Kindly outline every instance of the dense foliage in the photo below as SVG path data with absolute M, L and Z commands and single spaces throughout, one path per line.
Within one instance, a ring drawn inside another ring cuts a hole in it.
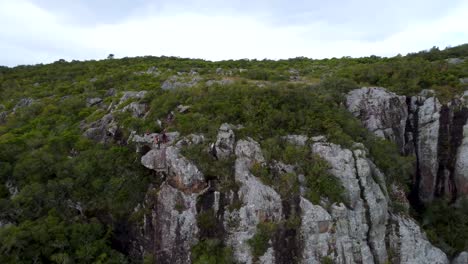
M 393 58 L 368 57 L 315 60 L 304 58 L 275 61 L 244 60 L 215 62 L 169 57 L 143 57 L 80 62 L 61 60 L 48 65 L 20 66 L 14 68 L 0 67 L 0 263 L 118 263 L 136 261 L 128 258 L 124 233 L 139 219 L 132 211 L 143 199 L 150 183 L 158 184 L 149 171 L 142 168 L 134 149 L 123 141 L 100 145 L 83 137 L 83 126 L 104 117 L 109 105 L 117 103 L 123 91 L 150 91 L 141 101 L 148 104 L 150 111 L 144 120 L 123 112 L 115 115 L 125 138 L 134 130 L 141 133 L 160 130 L 155 121 L 164 118 L 180 104 L 192 106 L 187 113 L 178 113 L 168 129 L 182 134 L 203 133 L 209 143 L 214 140 L 217 130 L 222 123 L 242 124 L 244 128 L 235 132 L 238 138 L 252 137 L 261 143 L 267 159 L 299 164 L 309 189 L 308 198 L 316 202 L 322 195 L 339 202 L 341 190 L 332 177 L 326 173 L 326 164 L 305 150 L 284 144 L 279 138 L 287 134 L 325 135 L 330 141 L 349 147 L 355 142 L 361 142 L 368 148 L 377 165 L 384 170 L 390 182 L 395 181 L 407 186 L 411 169 L 412 157 L 401 157 L 393 144 L 377 139 L 368 132 L 342 106 L 343 93 L 362 85 L 379 85 L 402 94 L 411 95 L 427 88 L 434 89 L 439 97 L 445 100 L 467 88 L 458 80 L 468 76 L 468 60 L 453 64 L 446 60 L 451 57 L 468 57 L 468 44 L 443 51 L 437 49 Z M 463 250 L 463 236 L 448 237 L 442 234 L 466 233 L 467 212 L 455 212 L 442 205 L 428 211 L 426 225 L 432 238 L 447 244 L 449 249 Z M 223 189 L 236 189 L 232 175 L 233 159 L 222 161 L 213 160 L 201 145 L 185 150 L 184 154 L 194 160 L 209 179 L 217 179 Z M 231 263 L 231 251 L 215 237 L 205 237 L 193 250 L 194 262 L 199 263 Z M 280 178 L 285 181 L 276 181 L 271 173 L 262 173 L 262 168 L 258 168 L 258 176 L 284 196 L 297 192 L 297 174 Z M 173 76 L 190 79 L 194 70 L 203 80 L 192 87 L 167 91 L 160 88 L 165 80 Z M 258 254 L 264 250 L 268 231 L 260 233 L 249 242 Z M 207 85 L 204 81 L 229 79 L 230 85 Z M 103 97 L 102 105 L 88 106 L 85 99 Z M 18 106 L 20 99 L 32 98 L 31 105 Z M 200 219 L 199 225 L 211 225 L 208 219 Z M 453 222 L 444 221 L 441 215 L 450 215 Z M 109 93 L 112 87 L 116 94 Z

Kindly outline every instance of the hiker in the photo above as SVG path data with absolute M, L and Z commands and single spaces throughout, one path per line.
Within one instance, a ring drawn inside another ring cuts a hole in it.
M 158 134 L 157 136 L 156 134 L 154 141 L 155 140 L 156 145 L 157 143 L 157 149 L 160 149 L 161 141 Z
M 168 138 L 164 130 L 162 133 L 162 139 L 163 143 L 167 143 L 168 142 Z

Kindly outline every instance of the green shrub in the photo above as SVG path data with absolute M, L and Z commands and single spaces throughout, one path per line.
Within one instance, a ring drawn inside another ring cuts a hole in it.
M 265 255 L 264 254 L 270 246 L 270 243 L 269 243 L 277 229 L 277 225 L 275 223 L 267 222 L 260 222 L 257 226 L 257 231 L 255 235 L 247 241 L 251 249 L 252 253 L 252 255 L 256 258 L 261 257 L 259 256 Z

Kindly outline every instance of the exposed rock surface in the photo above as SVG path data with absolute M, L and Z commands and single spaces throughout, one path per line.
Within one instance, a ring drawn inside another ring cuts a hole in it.
M 235 137 L 235 135 L 231 125 L 225 123 L 221 125 L 218 132 L 217 139 L 214 145 L 214 155 L 219 159 L 225 159 L 227 158 L 234 153 Z
M 25 107 L 29 106 L 35 101 L 31 98 L 23 98 L 19 100 L 19 101 L 14 107 L 12 111 L 15 112 L 19 109 Z
M 127 111 L 131 113 L 133 117 L 138 118 L 139 118 L 143 117 L 148 110 L 148 105 L 143 103 L 133 102 L 123 108 L 122 111 L 125 112 Z
M 96 98 L 88 98 L 86 99 L 86 103 L 88 107 L 96 105 L 102 102 L 103 101 L 102 98 L 94 97 Z
M 180 147 L 204 142 L 203 136 L 191 135 L 158 149 L 154 145 L 148 146 L 152 149 L 142 158 L 142 164 L 150 169 L 154 169 L 154 160 L 166 156 L 168 172 L 158 172 L 165 180 L 155 195 L 148 191 L 149 200 L 154 199 L 150 212 L 146 216 L 141 241 L 146 241 L 142 251 L 154 254 L 161 263 L 191 263 L 191 249 L 206 232 L 216 232 L 212 230 L 204 230 L 196 224 L 200 210 L 211 210 L 216 213 L 220 226 L 216 227 L 219 239 L 232 249 L 234 259 L 239 263 L 321 263 L 326 259 L 339 263 L 394 263 L 449 263 L 444 253 L 431 245 L 414 221 L 409 218 L 392 214 L 383 174 L 367 157 L 367 151 L 362 145 L 356 144 L 351 151 L 335 144 L 327 143 L 323 138 L 310 144 L 301 136 L 288 137 L 300 145 L 310 146 L 312 152 L 320 156 L 330 164 L 329 172 L 338 178 L 345 190 L 346 204 L 314 204 L 299 195 L 296 202 L 286 202 L 277 191 L 264 183 L 251 172 L 253 166 L 268 166 L 279 175 L 283 173 L 294 173 L 296 167 L 277 161 L 267 164 L 259 144 L 251 138 L 243 139 L 236 142 L 232 125 L 222 124 L 218 137 L 229 142 L 227 150 L 235 153 L 234 176 L 238 189 L 222 192 L 213 189 L 195 164 L 180 154 Z M 255 259 L 248 241 L 258 232 L 258 224 L 264 222 L 281 224 L 288 220 L 288 215 L 296 205 L 300 223 L 295 234 L 277 233 L 276 237 L 268 242 L 268 248 L 264 254 Z M 133 135 L 131 140 L 140 144 L 150 144 L 152 140 L 151 135 L 141 136 Z M 294 258 L 282 256 L 286 254 L 291 254 L 290 250 L 298 252 Z
M 414 192 L 420 202 L 429 203 L 436 197 L 445 197 L 451 200 L 466 197 L 468 193 L 468 184 L 466 162 L 467 158 L 466 135 L 463 128 L 468 118 L 468 110 L 465 97 L 466 94 L 452 100 L 446 104 L 441 104 L 432 90 L 423 90 L 418 96 L 406 97 L 397 95 L 380 88 L 371 87 L 354 90 L 347 94 L 346 105 L 348 110 L 361 120 L 366 127 L 377 135 L 392 140 L 398 144 L 402 153 L 409 155 L 414 154 L 416 158 L 416 168 L 414 180 Z
M 253 259 L 247 240 L 253 237 L 256 232 L 258 224 L 262 221 L 276 222 L 282 220 L 282 205 L 281 198 L 277 192 L 270 187 L 265 185 L 249 171 L 254 164 L 266 162 L 265 161 L 259 144 L 251 139 L 247 140 L 239 140 L 236 146 L 235 153 L 237 158 L 235 164 L 235 175 L 236 181 L 240 183 L 238 194 L 242 202 L 240 209 L 231 211 L 226 211 L 224 218 L 226 231 L 228 235 L 227 242 L 233 249 L 235 258 L 238 262 L 245 263 L 252 263 Z M 265 255 L 273 254 L 270 250 L 265 253 Z M 238 225 L 228 225 L 234 221 Z M 270 258 L 267 256 L 263 256 L 264 260 Z
M 403 216 L 393 215 L 391 218 L 390 231 L 388 240 L 390 249 L 394 252 L 399 252 L 391 260 L 392 263 L 412 264 L 424 264 L 428 263 L 441 264 L 449 263 L 447 256 L 439 249 L 430 244 L 425 235 L 421 231 L 419 226 L 411 219 Z
M 348 93 L 346 100 L 346 106 L 351 113 L 362 121 L 365 127 L 378 136 L 384 138 L 395 141 L 402 150 L 404 146 L 404 140 L 405 126 L 408 114 L 405 96 L 399 96 L 393 93 L 389 92 L 382 88 L 377 87 L 363 88 L 354 90 Z
M 175 75 L 170 77 L 165 81 L 164 81 L 161 87 L 164 90 L 172 90 L 182 88 L 187 88 L 192 87 L 198 84 L 202 79 L 202 78 L 198 76 L 194 76 L 186 78 L 183 77 L 183 76 L 179 76 Z
M 466 251 L 462 252 L 450 263 L 455 264 L 464 264 L 468 263 L 468 252 Z

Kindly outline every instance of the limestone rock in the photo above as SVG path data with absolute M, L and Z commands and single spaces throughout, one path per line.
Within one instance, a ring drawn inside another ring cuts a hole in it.
M 19 109 L 25 107 L 29 106 L 35 101 L 31 98 L 22 98 L 22 100 L 21 98 L 15 106 L 14 105 L 13 112 L 15 112 Z
M 411 110 L 416 116 L 418 124 L 417 125 L 418 130 L 417 133 L 416 152 L 419 165 L 420 180 L 419 181 L 419 199 L 424 202 L 429 202 L 433 200 L 436 184 L 437 172 L 439 164 L 438 155 L 439 129 L 439 122 L 441 105 L 436 97 L 431 97 L 427 98 L 422 96 L 411 97 Z
M 455 164 L 454 175 L 455 183 L 457 187 L 457 193 L 459 197 L 468 197 L 468 123 L 463 126 L 463 139 L 461 145 L 460 145 L 456 155 L 456 160 Z
M 156 228 L 155 232 L 156 250 L 156 257 L 160 263 L 175 264 L 182 264 L 191 263 L 191 249 L 198 241 L 198 229 L 196 216 L 197 214 L 196 208 L 197 194 L 187 194 L 168 184 L 163 183 L 156 199 L 156 207 L 153 214 L 153 224 Z
M 388 92 L 384 88 L 376 87 L 367 87 L 353 90 L 346 95 L 346 107 L 352 114 L 363 122 L 364 126 L 376 135 L 393 141 L 397 143 L 402 151 L 405 143 L 404 137 L 406 122 L 408 114 L 405 96 L 399 96 L 394 93 Z
M 312 145 L 312 151 L 320 156 L 330 164 L 329 172 L 339 179 L 345 190 L 346 201 L 350 209 L 342 205 L 332 205 L 331 212 L 331 216 L 335 225 L 335 232 L 334 237 L 335 245 L 332 251 L 336 252 L 334 260 L 339 263 L 353 263 L 357 262 L 370 263 L 383 263 L 387 257 L 386 247 L 384 241 L 386 231 L 387 211 L 388 206 L 386 197 L 379 184 L 374 181 L 375 168 L 372 162 L 366 158 L 366 152 L 358 149 L 353 152 L 347 149 L 344 149 L 335 144 L 318 142 Z
M 181 76 L 177 76 L 175 75 L 170 77 L 165 81 L 164 81 L 161 87 L 164 90 L 172 90 L 182 88 L 189 88 L 194 86 L 198 84 L 202 79 L 201 77 L 197 76 L 193 76 L 189 78 L 184 78 Z
M 119 132 L 117 123 L 115 122 L 112 114 L 107 114 L 100 119 L 85 126 L 85 131 L 83 135 L 88 138 L 96 141 L 104 143 L 109 142 L 114 139 L 118 139 L 120 133 Z
M 87 107 L 89 107 L 99 104 L 103 101 L 102 98 L 94 97 L 96 98 L 88 98 L 86 99 L 86 103 Z
M 393 259 L 391 259 L 391 263 L 412 264 L 424 264 L 428 263 L 439 264 L 448 264 L 449 261 L 446 255 L 439 249 L 430 244 L 424 233 L 421 232 L 420 228 L 412 219 L 398 215 L 392 215 L 392 222 L 390 225 L 390 232 L 388 238 L 390 249 L 394 254 Z
M 329 213 L 321 207 L 313 204 L 307 200 L 301 197 L 300 201 L 301 215 L 301 225 L 299 231 L 300 240 L 303 244 L 302 259 L 302 263 L 320 263 L 322 258 L 329 254 L 332 245 L 332 236 L 330 229 L 332 226 L 332 219 Z
M 305 135 L 286 135 L 288 136 L 284 136 L 283 138 L 287 143 L 292 144 L 298 146 L 304 146 L 307 144 L 307 140 L 310 139 Z
M 457 257 L 455 257 L 451 263 L 454 264 L 467 264 L 468 262 L 468 253 L 467 251 L 463 251 L 465 252 L 461 252 Z
M 251 166 L 256 163 L 262 163 L 265 161 L 260 148 L 259 144 L 251 139 L 237 141 L 236 147 L 235 178 L 240 184 L 238 195 L 242 202 L 242 207 L 238 210 L 230 211 L 226 209 L 224 219 L 225 217 L 224 225 L 228 234 L 227 244 L 233 248 L 235 260 L 241 263 L 251 264 L 253 260 L 247 240 L 251 238 L 256 232 L 256 228 L 257 224 L 263 221 L 270 221 L 275 222 L 282 219 L 282 205 L 281 198 L 278 193 L 270 187 L 265 185 L 250 172 Z M 267 251 L 267 255 L 263 260 L 269 259 L 269 255 L 274 254 L 273 252 L 269 253 Z M 238 224 L 233 226 L 228 223 L 234 221 Z
M 214 145 L 214 152 L 215 156 L 219 159 L 225 159 L 232 155 L 234 151 L 235 139 L 235 135 L 232 129 L 231 130 L 231 125 L 225 123 L 221 125 L 218 132 L 217 139 Z
M 119 104 L 121 104 L 130 99 L 143 99 L 147 93 L 147 91 L 138 91 L 140 92 L 134 91 L 125 91 L 120 99 Z
M 138 118 L 139 118 L 143 117 L 148 110 L 148 104 L 133 102 L 123 108 L 122 111 L 122 112 L 126 112 L 127 111 L 131 113 L 133 117 Z
M 207 185 L 203 173 L 190 161 L 181 155 L 180 154 L 180 150 L 176 147 L 170 146 L 166 148 L 166 161 L 168 168 L 169 175 L 168 178 L 168 183 L 172 186 L 184 192 L 189 193 L 197 193 L 203 190 Z

